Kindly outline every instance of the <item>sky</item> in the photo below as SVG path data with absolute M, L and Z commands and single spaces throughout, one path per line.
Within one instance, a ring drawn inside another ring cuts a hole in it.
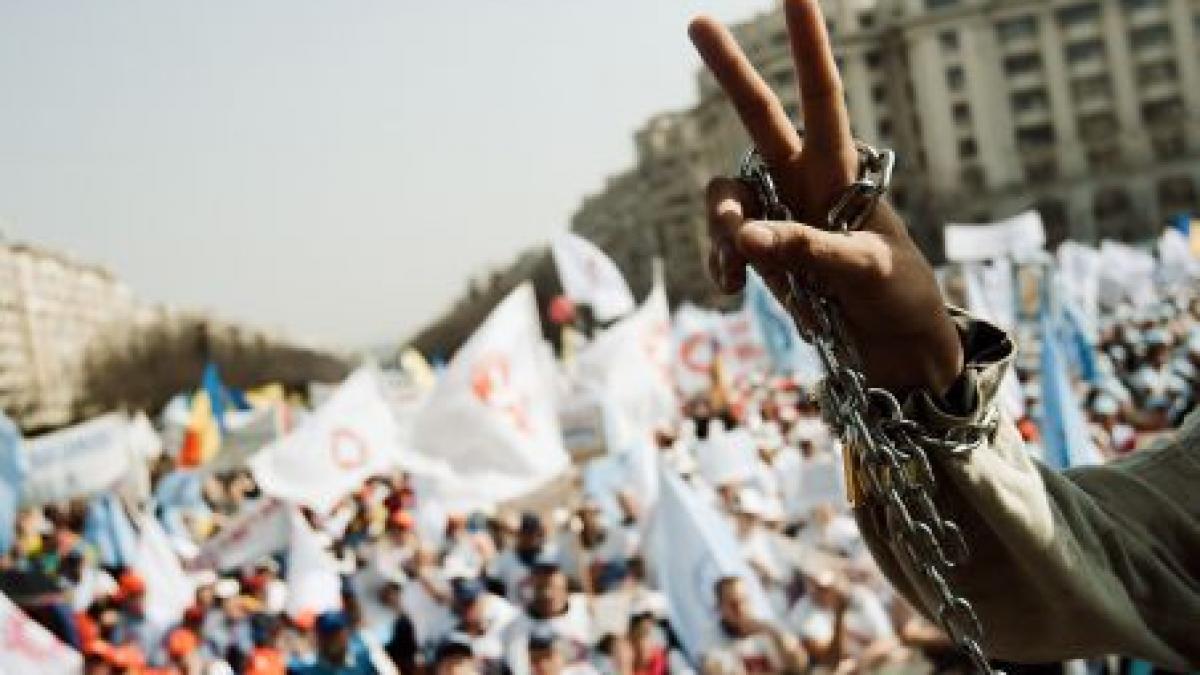
M 6 0 L 0 3 L 0 231 L 7 239 L 44 245 L 109 268 L 146 301 L 204 311 L 344 348 L 399 342 L 439 314 L 466 289 L 468 279 L 563 231 L 581 198 L 602 188 L 605 177 L 633 164 L 632 132 L 653 114 L 694 103 L 699 62 L 685 35 L 688 18 L 703 11 L 732 22 L 770 6 L 773 0 L 353 0 L 164 1 Z

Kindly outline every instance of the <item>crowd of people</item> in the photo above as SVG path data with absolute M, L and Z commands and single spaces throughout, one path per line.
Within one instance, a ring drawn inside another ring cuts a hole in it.
M 679 424 L 658 429 L 653 441 L 658 455 L 725 518 L 753 577 L 721 576 L 711 582 L 712 631 L 701 654 L 687 654 L 671 620 L 671 600 L 661 592 L 645 550 L 648 508 L 633 488 L 594 495 L 578 477 L 588 466 L 577 467 L 568 500 L 523 511 L 508 506 L 451 513 L 422 499 L 411 477 L 401 472 L 372 478 L 325 515 L 301 510 L 339 566 L 341 609 L 288 612 L 290 560 L 282 549 L 232 570 L 188 567 L 195 580 L 195 596 L 177 624 L 164 630 L 145 615 L 146 578 L 104 554 L 89 525 L 93 504 L 81 501 L 23 509 L 18 515 L 14 547 L 0 558 L 0 570 L 10 584 L 45 585 L 16 599 L 25 612 L 83 655 L 86 673 L 204 674 L 361 673 L 648 675 L 694 672 L 734 675 L 785 672 L 950 672 L 964 665 L 944 635 L 893 591 L 873 564 L 844 498 L 813 486 L 840 474 L 840 445 L 821 419 L 810 388 L 793 379 L 764 375 L 717 383 L 712 392 L 686 402 Z M 1093 440 L 1107 461 L 1141 449 L 1195 407 L 1200 379 L 1200 296 L 1184 291 L 1148 308 L 1117 307 L 1101 317 L 1092 373 L 1077 373 L 1078 394 L 1088 412 Z M 169 447 L 151 471 L 159 503 L 177 506 L 158 513 L 183 559 L 264 497 L 248 469 L 206 473 L 180 469 Z M 1017 425 L 1036 453 L 1041 402 L 1038 361 L 1024 356 L 1015 364 L 1027 411 Z M 714 453 L 750 452 L 750 469 L 721 476 L 705 469 Z M 189 499 L 165 496 L 164 491 L 191 492 Z M 1035 343 L 1037 335 L 1018 332 L 1018 340 Z M 760 590 L 767 610 L 752 597 Z

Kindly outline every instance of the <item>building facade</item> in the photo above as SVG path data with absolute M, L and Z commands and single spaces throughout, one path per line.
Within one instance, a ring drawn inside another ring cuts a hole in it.
M 856 137 L 897 150 L 899 162 L 892 200 L 907 217 L 917 242 L 934 260 L 941 257 L 941 229 L 946 222 L 987 222 L 1033 208 L 1042 212 L 1052 245 L 1068 238 L 1085 241 L 1107 238 L 1134 240 L 1150 237 L 1171 214 L 1200 211 L 1200 0 L 824 0 L 825 8 Z M 705 253 L 702 191 L 707 176 L 730 172 L 749 142 L 724 94 L 707 72 L 699 73 L 699 100 L 692 110 L 657 117 L 636 135 L 638 163 L 584 202 L 572 228 L 607 248 L 625 232 L 638 231 L 610 249 L 623 269 L 639 256 L 624 250 L 647 230 L 657 233 L 655 250 L 679 276 L 671 288 L 673 300 L 712 301 L 702 273 Z M 741 46 L 799 124 L 800 100 L 782 10 L 778 7 L 732 28 Z
M 83 376 L 82 358 L 90 343 L 112 325 L 130 322 L 136 307 L 131 290 L 104 269 L 76 261 L 54 252 L 27 245 L 0 243 L 0 408 L 26 429 L 48 428 L 70 423 Z

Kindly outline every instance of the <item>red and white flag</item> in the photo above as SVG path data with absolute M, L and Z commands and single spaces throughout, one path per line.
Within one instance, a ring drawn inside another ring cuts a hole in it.
M 0 593 L 0 673 L 8 674 L 35 673 L 39 675 L 77 675 L 82 672 L 83 664 L 81 655 L 60 641 L 45 628 L 33 621 L 8 598 Z
M 575 302 L 590 305 L 597 319 L 607 321 L 623 316 L 633 310 L 635 304 L 633 296 L 618 267 L 605 253 L 588 240 L 571 233 L 565 233 L 555 239 L 551 247 L 552 256 L 558 270 L 564 294 Z
M 447 504 L 465 506 L 497 503 L 527 494 L 561 473 L 568 463 L 557 415 L 555 374 L 544 356 L 541 331 L 532 287 L 524 283 L 503 300 L 454 357 L 416 419 L 412 437 L 413 450 L 402 457 L 400 464 L 422 475 L 430 492 Z

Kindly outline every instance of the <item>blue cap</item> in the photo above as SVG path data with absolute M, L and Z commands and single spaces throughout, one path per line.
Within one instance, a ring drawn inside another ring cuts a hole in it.
M 456 605 L 469 605 L 485 593 L 486 589 L 480 581 L 476 579 L 469 579 L 462 578 L 454 580 L 452 584 L 453 600 Z
M 316 632 L 321 635 L 328 635 L 345 629 L 349 627 L 350 623 L 348 615 L 342 611 L 328 611 L 320 614 L 317 618 L 315 624 Z

